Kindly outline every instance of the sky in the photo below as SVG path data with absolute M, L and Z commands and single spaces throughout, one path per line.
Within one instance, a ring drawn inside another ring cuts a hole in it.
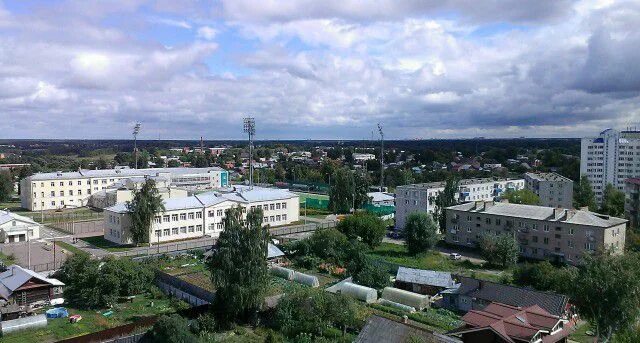
M 412 139 L 492 137 L 577 137 L 594 135 L 608 127 L 640 126 L 640 1 L 588 0 L 501 0 L 473 1 L 451 0 L 259 0 L 229 0 L 209 1 L 187 0 L 68 0 L 0 0 L 0 138 L 113 139 L 130 138 L 135 122 L 143 124 L 139 139 L 243 139 L 242 118 L 250 116 L 256 120 L 256 139 L 378 139 L 376 125 L 380 123 L 387 139 Z

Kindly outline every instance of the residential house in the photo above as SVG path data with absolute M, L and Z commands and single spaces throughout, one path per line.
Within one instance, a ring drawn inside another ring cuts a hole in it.
M 459 287 L 453 278 L 451 273 L 438 271 L 416 269 L 405 267 L 399 267 L 397 273 L 395 283 L 395 287 L 420 294 L 434 296 L 442 291 Z
M 456 338 L 429 331 L 422 327 L 415 326 L 411 324 L 396 321 L 375 315 L 373 315 L 368 320 L 355 341 L 357 343 L 401 343 L 412 342 L 435 343 L 462 343 Z
M 45 277 L 31 270 L 23 268 L 17 265 L 10 265 L 4 271 L 0 273 L 0 308 L 5 306 L 20 307 L 35 307 L 49 305 L 57 305 L 64 303 L 63 294 L 63 290 L 64 284 L 56 279 Z
M 5 210 L 0 210 L 0 242 L 5 243 L 22 242 L 24 241 L 38 239 L 41 225 L 28 217 L 19 215 Z

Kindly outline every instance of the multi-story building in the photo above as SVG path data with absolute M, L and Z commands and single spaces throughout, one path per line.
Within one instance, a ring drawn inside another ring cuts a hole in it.
M 526 188 L 532 191 L 539 197 L 541 206 L 553 207 L 572 208 L 573 206 L 573 181 L 556 173 L 526 173 L 524 178 L 526 182 Z
M 69 207 L 79 207 L 86 206 L 89 198 L 92 194 L 106 189 L 124 179 L 139 177 L 155 177 L 167 179 L 170 186 L 196 190 L 213 189 L 228 186 L 228 172 L 220 168 L 213 167 L 209 168 L 168 168 L 146 169 L 132 169 L 126 168 L 102 170 L 80 170 L 76 172 L 59 172 L 35 174 L 21 180 L 21 206 L 31 211 L 51 210 Z
M 217 237 L 224 228 L 223 220 L 227 209 L 236 206 L 241 206 L 244 210 L 258 208 L 263 210 L 263 221 L 265 225 L 277 226 L 290 224 L 299 220 L 299 196 L 285 189 L 276 189 L 256 187 L 237 187 L 233 190 L 225 191 L 214 191 L 183 198 L 173 198 L 164 200 L 165 211 L 154 218 L 149 238 L 150 243 L 173 241 L 196 238 L 204 236 Z M 107 240 L 120 244 L 128 244 L 132 243 L 130 232 L 131 222 L 126 204 L 122 203 L 105 209 L 104 219 L 105 223 L 104 236 Z
M 400 229 L 404 228 L 407 216 L 414 212 L 422 212 L 433 213 L 435 206 L 435 197 L 444 190 L 446 182 L 432 182 L 430 183 L 414 184 L 399 186 L 395 190 L 396 206 L 396 211 L 395 215 L 396 223 L 396 228 Z M 464 179 L 459 181 L 459 191 L 456 195 L 456 200 L 462 202 L 480 200 L 492 200 L 500 195 L 508 189 L 518 190 L 524 188 L 526 182 L 522 179 L 504 179 L 481 178 L 477 179 Z
M 376 158 L 377 157 L 373 154 L 369 153 L 354 153 L 353 152 L 352 157 L 355 162 L 365 162 L 369 160 L 375 160 Z
M 618 189 L 622 191 L 624 187 L 624 180 L 628 178 L 640 177 L 640 131 L 619 131 L 611 129 L 606 129 L 600 133 L 598 137 L 583 138 L 581 142 L 581 164 L 580 171 L 581 175 L 586 175 L 589 180 L 594 191 L 597 203 L 601 203 L 606 185 L 611 184 Z
M 548 259 L 559 262 L 578 263 L 583 254 L 611 248 L 616 253 L 623 253 L 627 220 L 582 210 L 567 209 L 489 201 L 475 201 L 446 208 L 447 227 L 445 241 L 450 244 L 475 248 L 483 235 L 499 235 L 504 234 L 513 235 L 519 243 L 520 253 L 524 257 L 535 259 Z
M 640 178 L 632 178 L 625 180 L 625 186 L 624 190 L 625 196 L 625 218 L 629 220 L 630 227 L 634 228 L 638 228 L 640 223 Z

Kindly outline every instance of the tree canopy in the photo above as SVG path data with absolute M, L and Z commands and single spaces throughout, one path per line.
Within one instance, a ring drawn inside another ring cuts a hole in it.
M 346 168 L 337 168 L 333 174 L 331 180 L 331 186 L 329 194 L 329 208 L 336 213 L 349 213 L 353 209 L 359 209 L 369 200 L 366 194 L 368 189 L 369 183 L 368 177 L 352 171 Z
M 265 291 L 268 283 L 267 250 L 269 237 L 268 230 L 262 226 L 263 211 L 255 207 L 246 214 L 246 222 L 243 218 L 243 209 L 239 207 L 234 207 L 227 210 L 224 220 L 224 230 L 220 235 L 215 252 L 209 260 L 208 267 L 212 275 L 212 281 L 217 291 L 214 307 L 220 313 L 224 314 L 224 319 L 231 320 L 245 318 L 255 313 L 263 303 Z
M 481 237 L 479 244 L 479 247 L 483 256 L 490 264 L 504 268 L 508 268 L 516 264 L 519 252 L 517 242 L 513 236 L 506 234 L 494 235 L 486 234 Z
M 511 203 L 518 204 L 535 205 L 539 205 L 540 201 L 539 197 L 533 191 L 526 189 L 514 190 L 509 190 L 505 191 L 501 198 L 507 199 Z
M 386 232 L 385 222 L 375 215 L 367 212 L 359 212 L 341 220 L 336 227 L 339 231 L 346 235 L 347 239 L 359 239 L 370 247 L 373 248 L 379 245 L 382 241 Z
M 13 178 L 10 172 L 4 171 L 0 171 L 0 201 L 6 201 L 10 200 L 14 190 Z
M 579 182 L 575 184 L 574 189 L 574 207 L 579 208 L 587 207 L 589 210 L 594 211 L 597 209 L 594 192 L 588 179 L 586 175 L 582 175 Z
M 163 201 L 157 190 L 154 179 L 147 179 L 139 190 L 136 190 L 132 200 L 126 203 L 127 208 L 130 214 L 131 220 L 131 227 L 130 232 L 132 240 L 135 244 L 144 243 L 149 243 L 150 232 L 151 226 L 155 216 L 159 213 L 165 211 Z
M 624 216 L 624 212 L 625 196 L 623 192 L 617 189 L 611 184 L 607 184 L 604 191 L 602 205 L 601 209 L 601 213 L 616 217 L 620 217 Z
M 435 206 L 434 205 L 433 218 L 439 223 L 440 232 L 444 232 L 446 229 L 446 213 L 445 208 L 455 205 L 457 203 L 456 199 L 456 195 L 459 190 L 459 180 L 454 177 L 449 177 L 446 181 L 446 183 L 443 191 L 438 193 L 431 201 L 433 201 Z
M 199 342 L 197 338 L 190 330 L 188 321 L 177 314 L 172 314 L 170 315 L 165 315 L 159 318 L 150 331 L 145 336 L 145 341 L 157 343 L 194 343 Z
M 437 232 L 438 234 L 438 225 L 430 214 L 423 212 L 417 212 L 415 213 L 411 213 L 407 218 L 404 230 L 406 244 L 408 252 L 413 255 L 426 251 L 434 247 L 438 239 Z

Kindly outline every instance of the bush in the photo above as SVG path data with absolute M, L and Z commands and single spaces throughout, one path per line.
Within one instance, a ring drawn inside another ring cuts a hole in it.
M 369 257 L 366 257 L 364 261 L 364 265 L 359 267 L 359 270 L 352 275 L 354 281 L 358 284 L 376 289 L 382 289 L 390 284 L 390 276 L 386 267 L 385 266 L 375 262 Z
M 192 328 L 195 333 L 213 333 L 217 331 L 218 327 L 217 322 L 214 315 L 210 313 L 206 313 L 199 316 L 195 322 Z
M 538 263 L 526 263 L 517 266 L 513 273 L 513 283 L 522 286 L 531 286 L 537 290 L 546 291 L 552 291 L 564 294 L 569 294 L 571 290 L 570 288 L 576 276 L 577 270 L 573 267 L 556 267 L 547 261 L 543 261 Z
M 438 239 L 437 233 L 438 229 L 438 224 L 433 219 L 431 215 L 423 212 L 416 213 L 413 213 L 408 216 L 404 231 L 407 248 L 408 252 L 413 255 L 426 251 L 434 247 Z
M 149 332 L 145 337 L 147 342 L 162 343 L 197 343 L 197 338 L 190 332 L 187 320 L 176 314 L 174 314 L 167 316 L 163 316 L 157 321 Z
M 350 240 L 358 239 L 369 246 L 370 248 L 374 248 L 380 244 L 386 232 L 386 227 L 384 222 L 378 217 L 373 214 L 364 212 L 360 212 L 347 217 L 340 221 L 336 227 L 341 232 Z

